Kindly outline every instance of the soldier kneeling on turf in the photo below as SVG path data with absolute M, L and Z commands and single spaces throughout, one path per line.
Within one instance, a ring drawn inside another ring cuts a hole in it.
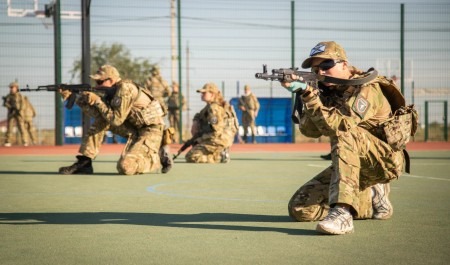
M 230 160 L 229 149 L 233 143 L 235 135 L 239 126 L 233 106 L 224 100 L 222 94 L 214 83 L 207 83 L 200 89 L 196 91 L 201 94 L 202 101 L 206 102 L 206 106 L 198 113 L 194 117 L 191 132 L 195 139 L 195 143 L 190 151 L 186 155 L 186 161 L 192 163 L 228 163 Z
M 336 42 L 320 42 L 311 51 L 310 56 L 302 64 L 302 68 L 311 68 L 313 72 L 323 77 L 316 88 L 302 81 L 299 76 L 294 75 L 290 78 L 297 81 L 281 83 L 285 88 L 296 94 L 296 98 L 303 102 L 296 111 L 301 132 L 306 136 L 316 138 L 323 135 L 330 136 L 332 165 L 299 188 L 289 201 L 288 208 L 290 216 L 297 221 L 320 221 L 317 225 L 317 231 L 327 234 L 345 234 L 354 232 L 353 219 L 389 219 L 393 213 L 393 207 L 388 197 L 390 190 L 389 182 L 399 177 L 405 169 L 408 173 L 409 160 L 404 147 L 417 128 L 417 113 L 412 106 L 405 106 L 405 100 L 393 82 L 373 71 L 363 72 L 349 64 L 344 49 Z
M 120 174 L 131 175 L 152 172 L 159 172 L 166 173 L 172 168 L 172 160 L 169 154 L 169 150 L 163 136 L 165 131 L 164 117 L 166 113 L 159 103 L 148 90 L 143 88 L 130 80 L 122 80 L 116 68 L 109 65 L 103 65 L 95 74 L 90 76 L 99 86 L 110 88 L 112 92 L 107 94 L 102 98 L 93 92 L 83 92 L 76 101 L 84 113 L 95 119 L 83 140 L 79 150 L 78 161 L 71 166 L 59 168 L 59 174 L 93 174 L 92 160 L 98 155 L 105 133 L 109 130 L 115 134 L 128 138 L 128 141 L 117 164 L 117 169 Z M 62 92 L 63 97 L 68 97 L 67 93 Z

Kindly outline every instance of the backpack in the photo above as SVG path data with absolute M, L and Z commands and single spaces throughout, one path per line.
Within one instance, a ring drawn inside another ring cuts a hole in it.
M 410 137 L 415 135 L 416 131 L 417 131 L 419 118 L 417 110 L 411 105 L 406 106 L 404 97 L 392 80 L 390 80 L 380 75 L 376 80 L 380 86 L 381 90 L 391 106 L 393 114 L 391 118 L 380 124 L 385 134 L 387 143 L 396 151 L 404 150 L 406 148 L 406 144 L 410 141 Z
M 28 119 L 31 119 L 36 116 L 35 110 L 33 106 L 29 100 L 28 97 L 24 96 L 23 97 L 23 116 Z
M 224 134 L 227 135 L 229 146 L 231 146 L 234 141 L 234 138 L 237 132 L 239 127 L 239 123 L 234 107 L 230 104 L 226 103 L 224 107 L 226 115 L 225 119 L 224 120 L 225 125 L 224 128 Z
M 173 93 L 172 95 L 168 97 L 167 103 L 168 107 L 170 110 L 179 109 L 180 106 L 179 101 L 179 94 L 177 93 Z

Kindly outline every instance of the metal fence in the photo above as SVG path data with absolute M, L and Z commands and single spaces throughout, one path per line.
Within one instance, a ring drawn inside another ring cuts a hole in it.
M 215 82 L 223 91 L 227 99 L 241 95 L 245 84 L 250 85 L 254 93 L 261 97 L 290 97 L 278 84 L 255 79 L 254 74 L 262 70 L 262 64 L 267 64 L 271 68 L 289 68 L 293 57 L 296 67 L 308 56 L 311 48 L 319 41 L 334 40 L 345 48 L 351 64 L 363 69 L 374 67 L 382 74 L 404 80 L 404 92 L 407 102 L 416 104 L 421 116 L 421 125 L 425 124 L 424 109 L 425 101 L 450 100 L 450 5 L 448 1 L 405 2 L 403 17 L 400 2 L 346 1 L 312 1 L 226 0 L 154 1 L 138 0 L 126 2 L 115 0 L 93 0 L 90 7 L 91 45 L 97 45 L 119 43 L 128 48 L 133 58 L 144 58 L 159 64 L 164 78 L 169 81 L 179 77 L 177 56 L 181 61 L 181 89 L 188 102 L 188 109 L 184 113 L 184 125 L 204 105 L 195 91 L 207 82 Z M 16 79 L 22 86 L 28 85 L 32 87 L 54 83 L 54 40 L 52 19 L 43 17 L 44 3 L 37 0 L 2 0 L 0 4 L 0 93 L 5 96 L 8 92 L 7 85 Z M 79 16 L 81 5 L 77 0 L 61 0 L 62 68 L 62 83 L 80 83 L 79 79 L 70 74 L 74 61 L 81 58 L 81 23 Z M 53 131 L 55 124 L 54 95 L 50 92 L 30 92 L 28 96 L 37 109 L 38 115 L 35 122 L 44 138 L 42 131 Z M 442 124 L 445 118 L 442 108 L 431 108 L 428 112 L 427 123 Z M 172 2 L 180 2 L 180 21 L 172 21 Z M 404 47 L 404 75 L 401 77 L 401 47 Z M 445 135 L 438 130 L 436 135 L 427 139 L 443 140 Z M 6 119 L 6 108 L 0 108 L 0 120 Z M 402 18 L 404 22 L 404 42 L 401 42 Z M 423 133 L 419 131 L 416 141 L 424 140 Z M 178 39 L 181 46 L 174 46 Z M 181 32 L 176 29 L 179 24 Z

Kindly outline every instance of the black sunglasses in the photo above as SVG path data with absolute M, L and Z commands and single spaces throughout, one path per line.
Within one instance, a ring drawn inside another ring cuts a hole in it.
M 105 81 L 109 80 L 109 78 L 102 80 L 96 80 L 96 84 L 98 85 L 102 85 Z
M 318 65 L 316 66 L 312 66 L 311 68 L 311 72 L 318 73 L 319 69 L 324 71 L 328 70 L 332 68 L 338 63 L 345 62 L 342 60 L 335 60 L 329 59 L 331 60 L 326 60 L 322 62 Z

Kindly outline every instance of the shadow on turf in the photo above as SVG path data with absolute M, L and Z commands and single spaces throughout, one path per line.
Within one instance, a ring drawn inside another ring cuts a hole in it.
M 232 156 L 231 161 L 231 162 L 236 161 L 259 161 L 263 162 L 268 161 L 291 161 L 296 162 L 300 161 L 311 162 L 324 161 L 323 159 L 312 157 L 308 157 L 292 158 L 288 159 L 278 158 L 233 158 Z M 188 164 L 189 163 L 184 160 L 175 160 L 175 163 L 184 163 Z
M 0 171 L 0 175 L 25 175 L 29 174 L 33 175 L 37 174 L 42 175 L 55 175 L 68 176 L 79 175 L 77 174 L 67 175 L 61 174 L 56 171 L 47 172 L 39 171 Z M 118 175 L 118 173 L 117 172 L 113 172 L 109 173 L 102 172 L 100 173 L 96 173 L 88 175 L 91 176 L 102 175 L 107 176 L 114 175 Z M 78 174 L 81 175 L 85 175 L 83 174 Z
M 260 215 L 248 214 L 222 213 L 179 214 L 151 213 L 102 212 L 89 212 L 73 213 L 0 213 L 0 225 L 35 225 L 48 224 L 67 225 L 116 224 L 137 225 L 184 228 L 207 229 L 242 231 L 269 232 L 275 232 L 284 233 L 292 235 L 318 235 L 316 231 L 311 230 L 261 226 L 248 226 L 236 224 L 211 224 L 208 222 L 224 222 L 243 223 L 247 222 L 264 223 L 283 223 L 292 222 L 290 218 L 286 216 Z
M 23 160 L 20 162 L 30 163 L 43 162 L 41 163 L 56 162 L 63 162 L 68 164 L 76 162 L 73 160 Z M 117 163 L 117 160 L 93 160 L 93 163 Z

